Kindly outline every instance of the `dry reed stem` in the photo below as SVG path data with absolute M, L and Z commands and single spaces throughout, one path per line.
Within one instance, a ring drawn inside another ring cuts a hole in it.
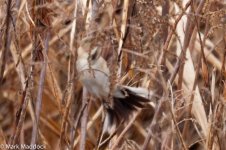
M 52 38 L 49 42 L 49 46 L 51 46 L 56 42 L 62 38 L 60 37 L 63 37 L 66 33 L 67 35 L 68 30 L 69 32 L 71 28 L 71 24 L 67 26 L 67 27 L 60 30 L 58 34 L 53 37 Z M 21 55 L 22 58 L 24 59 L 28 56 L 32 49 L 32 44 L 29 44 L 29 45 L 25 47 Z M 11 64 L 11 66 L 10 64 L 4 74 L 4 77 L 7 76 L 7 75 L 10 71 L 11 70 L 14 68 L 14 64 Z
M 196 72 L 194 77 L 194 81 L 192 89 L 192 91 L 195 91 L 197 86 L 197 82 L 200 68 L 201 68 L 202 62 L 202 57 L 206 63 L 206 60 L 204 56 L 204 41 L 202 41 L 200 32 L 199 27 L 199 18 L 198 20 L 196 15 L 194 16 L 195 20 L 194 18 L 196 25 L 196 27 L 198 31 L 198 36 L 200 43 L 201 53 L 199 57 L 197 66 L 196 67 Z M 194 94 L 195 94 L 194 92 L 191 96 L 190 101 L 191 105 L 189 105 L 187 117 L 190 118 L 192 113 L 192 109 L 195 96 Z M 186 121 L 184 126 L 183 133 L 184 137 L 188 137 L 186 135 L 187 130 L 189 129 L 189 125 L 188 121 Z M 208 128 L 204 128 L 205 130 Z M 201 97 L 200 100 L 201 102 Z M 206 136 L 207 132 L 205 135 Z M 196 37 L 195 35 L 194 37 Z M 195 107 L 194 109 L 196 109 Z
M 2 145 L 6 145 L 7 143 L 6 144 L 6 139 L 3 133 L 2 127 L 0 125 L 0 144 Z M 6 148 L 2 147 L 2 150 L 6 150 Z
M 158 64 L 163 65 L 165 61 L 164 59 L 166 58 L 166 53 L 168 50 L 170 42 L 174 33 L 175 33 L 178 23 L 184 15 L 184 12 L 182 12 L 177 18 L 174 23 L 172 29 L 170 31 L 170 33 L 169 33 L 165 42 L 162 50 L 161 53 L 158 63 Z M 185 5 L 184 10 L 185 12 L 191 4 L 191 1 L 193 0 L 191 0 Z
M 131 2 L 131 0 L 124 0 L 123 7 L 122 20 L 120 32 L 121 34 L 119 41 L 118 50 L 117 49 L 118 58 L 118 62 L 119 66 L 117 74 L 118 80 L 121 76 L 122 70 L 122 62 L 123 64 L 122 58 L 123 54 L 122 53 L 122 48 L 123 44 L 127 29 L 127 22 L 128 16 L 129 2 Z
M 14 145 L 17 142 L 19 134 L 20 134 L 21 128 L 22 128 L 26 113 L 26 109 L 28 104 L 31 99 L 31 90 L 33 86 L 33 71 L 34 67 L 32 64 L 30 67 L 30 72 L 27 79 L 25 84 L 25 88 L 23 92 L 22 103 L 20 109 L 19 111 L 18 109 L 18 114 L 17 119 L 18 121 L 16 123 L 16 127 L 14 131 L 14 135 L 13 133 L 11 139 L 10 144 Z
M 126 126 L 124 129 L 113 144 L 110 149 L 116 149 L 121 141 L 122 141 L 123 137 L 129 129 L 130 127 L 131 129 L 131 127 L 139 114 L 141 113 L 141 110 L 140 110 L 137 112 L 136 113 L 130 121 Z
M 4 44 L 3 49 L 0 56 L 0 86 L 3 79 L 3 75 L 5 70 L 6 63 L 5 65 L 6 61 L 7 54 L 10 48 L 11 38 L 10 30 L 11 28 L 11 18 L 10 20 L 11 14 L 11 9 L 12 5 L 11 7 L 12 0 L 8 0 L 7 5 L 7 11 L 5 24 L 6 28 L 5 26 L 4 39 Z
M 193 32 L 194 26 L 194 22 L 191 22 L 193 20 L 188 20 L 190 23 L 187 24 L 187 29 L 186 27 L 185 35 L 181 35 L 182 37 L 184 36 L 183 48 L 182 49 L 181 53 L 180 53 L 181 61 L 182 62 L 180 68 L 181 72 L 179 72 L 179 80 L 178 78 L 179 89 L 182 88 L 182 81 L 183 79 L 186 83 L 188 88 L 192 91 L 192 87 L 196 87 L 194 86 L 195 82 L 195 73 L 193 63 L 192 61 L 190 52 L 186 49 L 189 49 L 187 48 L 190 41 L 191 33 Z M 208 135 L 207 134 L 207 120 L 204 108 L 202 102 L 201 95 L 200 95 L 198 87 L 195 88 L 194 100 L 194 104 L 192 108 L 192 111 L 200 125 L 201 125 L 204 136 Z M 199 5 L 195 13 L 195 15 L 198 15 L 203 7 L 205 2 L 206 1 L 200 1 Z M 181 26 L 178 30 L 179 33 L 182 33 L 183 29 L 183 25 L 181 22 Z M 179 45 L 178 48 L 179 53 L 180 51 Z M 187 60 L 185 62 L 185 58 L 186 56 Z M 180 61 L 177 61 L 178 64 Z
M 40 74 L 40 78 L 39 82 L 37 98 L 36 102 L 35 115 L 35 119 L 33 128 L 32 133 L 31 145 L 35 145 L 37 143 L 38 131 L 39 125 L 40 115 L 42 104 L 42 99 L 44 87 L 45 78 L 46 74 L 47 63 L 48 63 L 46 58 L 48 57 L 49 41 L 49 31 L 47 31 L 47 35 L 46 35 L 44 43 L 45 43 L 44 46 L 44 60 L 42 64 L 42 66 Z
M 85 148 L 86 142 L 87 132 L 86 128 L 87 130 L 88 110 L 89 110 L 88 107 L 89 106 L 86 106 L 84 110 L 81 118 L 81 131 L 80 146 L 80 150 L 84 150 Z M 88 93 L 85 87 L 83 87 L 83 93 L 82 106 L 85 107 L 83 106 L 87 105 L 88 102 Z
M 225 137 L 224 128 L 225 112 L 224 108 L 225 96 L 225 54 L 223 34 L 225 19 L 225 4 L 223 0 L 213 1 L 200 1 L 196 2 L 192 0 L 180 1 L 120 0 L 95 1 L 98 3 L 92 3 L 92 0 L 56 1 L 42 5 L 37 8 L 49 9 L 53 20 L 50 26 L 49 47 L 48 57 L 44 66 L 39 67 L 43 62 L 35 62 L 31 57 L 36 49 L 33 31 L 38 29 L 32 7 L 32 1 L 20 0 L 11 1 L 11 8 L 8 1 L 1 0 L 0 5 L 0 60 L 1 73 L 0 100 L 0 144 L 30 144 L 32 138 L 32 143 L 46 145 L 46 149 L 93 149 L 97 143 L 98 133 L 102 130 L 100 126 L 103 109 L 98 101 L 93 101 L 90 108 L 87 103 L 81 107 L 81 86 L 77 80 L 77 73 L 74 66 L 76 55 L 76 49 L 79 45 L 78 38 L 91 34 L 101 44 L 104 39 L 103 45 L 98 45 L 103 49 L 103 56 L 110 66 L 117 67 L 117 61 L 112 54 L 122 52 L 123 56 L 120 60 L 122 65 L 121 69 L 109 68 L 114 75 L 120 72 L 119 80 L 112 79 L 111 85 L 120 84 L 149 87 L 156 92 L 156 108 L 154 116 L 145 111 L 134 119 L 134 127 L 131 119 L 125 126 L 120 126 L 123 132 L 116 136 L 107 139 L 109 143 L 108 147 L 121 147 L 117 145 L 123 143 L 121 148 L 136 149 L 140 147 L 144 149 L 154 148 L 160 150 L 167 149 L 224 149 L 225 145 L 224 141 Z M 110 16 L 103 27 L 96 21 L 94 26 L 89 24 L 93 16 L 100 18 Z M 186 15 L 192 19 L 182 25 L 190 24 L 187 28 L 175 33 Z M 43 75 L 40 79 L 41 69 L 46 67 L 45 86 Z M 39 99 L 39 103 L 32 103 L 32 99 Z M 37 36 L 37 41 L 44 38 L 41 36 Z M 176 49 L 183 49 L 176 55 Z M 175 13 L 175 3 L 178 7 Z M 192 11 L 188 11 L 192 6 Z M 97 43 L 93 42 L 93 47 Z M 32 128 L 37 131 L 32 132 Z
M 97 119 L 98 118 L 99 118 L 103 110 L 103 107 L 100 107 L 93 116 L 90 120 L 87 125 L 87 129 L 85 130 L 89 130 L 93 125 Z M 80 138 L 80 135 L 78 135 L 78 136 L 74 142 L 74 146 L 76 146 Z
M 152 137 L 153 132 L 154 132 L 156 127 L 155 127 L 157 123 L 158 116 L 161 110 L 162 104 L 163 106 L 164 98 L 161 98 L 159 101 L 159 103 L 157 107 L 156 106 L 156 110 L 152 121 L 149 127 L 149 130 L 144 142 L 142 146 L 142 150 L 147 150 L 149 143 Z M 154 136 L 153 137 L 154 139 Z

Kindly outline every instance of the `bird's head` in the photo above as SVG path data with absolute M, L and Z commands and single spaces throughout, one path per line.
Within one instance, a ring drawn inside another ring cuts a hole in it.
M 77 55 L 78 54 L 76 65 L 77 63 L 77 70 L 80 71 L 87 69 L 90 69 L 90 67 L 94 69 L 101 68 L 103 64 L 105 64 L 106 63 L 104 59 L 101 56 L 101 47 L 97 45 L 99 44 L 94 44 L 92 39 L 90 38 L 86 38 L 81 41 L 80 46 L 77 51 Z
M 92 38 L 88 37 L 90 38 L 85 38 L 81 41 L 80 46 L 78 49 L 77 53 L 78 55 L 78 59 L 86 59 L 91 62 L 91 63 L 96 61 L 97 60 L 98 60 L 101 55 L 101 47 L 96 45 L 95 43 L 95 46 L 92 42 Z

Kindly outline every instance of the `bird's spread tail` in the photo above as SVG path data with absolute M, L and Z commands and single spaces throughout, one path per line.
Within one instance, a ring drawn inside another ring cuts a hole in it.
M 153 106 L 153 104 L 151 104 L 151 99 L 152 98 L 154 94 L 146 89 L 144 88 L 137 88 L 125 86 L 116 86 L 112 96 L 113 101 L 111 105 L 104 103 L 106 112 L 105 120 L 104 120 L 102 133 L 100 138 L 99 141 L 99 148 L 102 147 L 106 146 L 106 145 L 115 134 L 118 128 L 120 127 L 121 123 L 127 122 L 133 113 L 135 111 L 139 109 L 139 108 L 143 108 L 148 104 L 150 104 Z
M 150 102 L 150 100 L 146 97 L 142 96 L 138 93 L 136 92 L 136 88 L 132 89 L 129 88 L 125 86 L 119 86 L 115 89 L 112 99 L 113 97 L 113 103 L 111 107 L 106 108 L 106 117 L 104 123 L 103 132 L 113 133 L 111 132 L 117 128 L 120 123 L 127 121 L 130 117 L 133 112 L 140 108 L 144 108 L 146 104 Z

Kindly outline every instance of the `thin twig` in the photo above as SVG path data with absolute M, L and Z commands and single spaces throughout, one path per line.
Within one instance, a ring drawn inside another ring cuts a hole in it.
M 159 62 L 158 63 L 160 66 L 164 64 L 165 60 L 165 56 L 167 51 L 168 51 L 169 45 L 173 35 L 174 34 L 177 27 L 177 25 L 181 19 L 184 15 L 184 12 L 185 10 L 186 11 L 191 4 L 191 0 L 185 5 L 185 6 L 184 11 L 180 14 L 175 21 L 172 28 L 171 29 L 169 34 L 168 35 L 164 45 L 161 52 L 162 52 L 160 56 Z
M 128 15 L 129 4 L 129 0 L 124 0 L 123 9 L 122 19 L 121 32 L 121 36 L 119 40 L 118 53 L 118 62 L 119 66 L 117 74 L 118 78 L 119 79 L 121 75 L 122 69 L 122 62 L 123 64 L 122 57 L 122 48 L 124 40 L 126 33 L 127 26 L 126 28 Z
M 38 130 L 40 114 L 42 105 L 42 99 L 44 87 L 44 83 L 46 74 L 46 70 L 47 64 L 48 63 L 46 57 L 47 57 L 49 45 L 48 46 L 49 41 L 49 37 L 50 35 L 49 31 L 47 31 L 46 35 L 44 51 L 45 56 L 44 57 L 44 61 L 41 69 L 40 78 L 38 89 L 38 91 L 36 103 L 35 116 L 35 120 L 33 128 L 32 133 L 31 145 L 35 145 L 36 143 L 37 138 L 38 134 Z
M 177 123 L 176 120 L 174 113 L 172 109 L 172 107 L 170 107 L 170 105 L 169 101 L 167 101 L 168 103 L 168 107 L 170 111 L 171 116 L 174 124 L 176 128 L 176 132 L 179 139 L 181 143 L 184 150 L 188 150 L 188 149 L 184 141 L 181 133 Z M 172 99 L 174 99 L 173 95 L 172 84 L 171 86 L 169 82 L 169 84 L 171 93 L 172 100 L 170 101 L 175 101 Z
M 88 107 L 85 107 L 84 112 L 83 110 L 83 114 L 81 120 L 81 131 L 80 146 L 80 150 L 85 150 L 86 136 L 87 123 L 88 117 Z M 85 87 L 83 87 L 83 95 L 82 106 L 84 107 L 88 102 L 88 100 L 87 95 L 88 95 L 87 91 Z
M 77 116 L 77 117 L 73 123 L 72 127 L 73 129 L 73 133 L 71 133 L 71 143 L 70 148 L 73 150 L 74 148 L 75 134 L 75 132 L 76 130 L 81 117 L 82 117 L 82 115 L 84 111 L 87 106 L 87 104 L 86 104 L 82 107 L 81 108 Z
M 178 88 L 179 90 L 182 89 L 183 74 L 184 70 L 184 64 L 186 56 L 186 52 L 190 42 L 191 37 L 195 27 L 195 21 L 193 19 L 189 18 L 188 18 L 185 34 L 185 38 L 184 38 L 182 51 L 180 55 L 180 57 L 177 62 L 178 63 L 180 63 L 179 67 L 178 70 L 179 68 L 179 73 Z M 200 14 L 203 7 L 204 7 L 205 1 L 206 0 L 201 0 L 196 11 L 195 12 L 195 16 Z
M 103 110 L 103 106 L 99 107 L 99 108 L 90 120 L 87 125 L 87 130 L 94 124 L 97 119 L 98 118 L 99 118 Z M 79 134 L 78 136 L 74 142 L 74 146 L 76 146 L 81 136 Z
M 5 32 L 4 36 L 5 36 L 4 40 L 4 44 L 0 59 L 0 87 L 3 80 L 3 76 L 5 68 L 7 53 L 9 51 L 10 47 L 11 39 L 10 28 L 10 24 L 11 20 L 10 22 L 11 18 L 10 20 L 11 14 L 11 6 L 12 0 L 8 0 L 7 7 L 6 21 L 5 23 L 6 27 L 5 28 Z
M 198 35 L 200 43 L 201 51 L 201 52 L 200 56 L 198 60 L 198 64 L 196 68 L 196 72 L 193 85 L 192 90 L 193 91 L 195 91 L 197 85 L 197 81 L 199 73 L 199 69 L 201 68 L 202 60 L 203 57 L 205 60 L 204 53 L 204 46 L 203 42 L 201 38 L 199 27 L 199 20 L 195 14 L 194 18 L 195 16 L 195 20 L 194 20 L 196 24 L 195 24 L 198 31 Z M 194 98 L 195 96 L 193 92 L 192 93 L 190 100 L 190 104 L 192 105 L 189 105 L 188 111 L 187 118 L 190 118 L 191 117 L 192 109 Z M 183 135 L 186 139 L 187 136 L 185 135 L 186 133 L 189 129 L 189 122 L 187 121 L 185 121 L 185 124 L 183 130 Z
M 144 142 L 143 146 L 142 146 L 141 150 L 147 150 L 148 146 L 150 141 L 155 127 L 157 122 L 158 117 L 160 113 L 164 102 L 164 98 L 162 97 L 159 101 L 159 103 L 157 107 L 156 108 L 156 109 L 152 122 L 148 128 L 149 130 Z
M 118 146 L 120 142 L 123 138 L 123 137 L 126 133 L 131 127 L 138 116 L 141 112 L 141 110 L 139 110 L 133 117 L 124 129 L 121 133 L 117 139 L 114 143 L 114 144 L 111 149 L 116 149 Z
M 63 114 L 61 124 L 60 139 L 59 145 L 61 149 L 65 149 L 64 148 L 63 142 L 67 142 L 66 139 L 66 134 L 65 136 L 66 131 L 67 121 L 68 116 L 71 104 L 71 100 L 72 100 L 71 96 L 73 88 L 72 85 L 74 85 L 70 82 L 68 82 L 68 85 L 66 89 L 65 96 L 64 96 L 62 101 L 65 101 L 66 99 L 66 106 L 63 110 Z
M 10 142 L 10 144 L 14 145 L 17 141 L 23 125 L 24 120 L 26 115 L 26 111 L 28 103 L 31 99 L 31 93 L 33 85 L 33 83 L 34 65 L 32 64 L 30 68 L 30 73 L 26 81 L 25 86 L 25 90 L 23 92 L 22 101 L 21 99 L 22 103 L 21 107 L 18 111 L 17 114 L 16 127 L 12 135 Z

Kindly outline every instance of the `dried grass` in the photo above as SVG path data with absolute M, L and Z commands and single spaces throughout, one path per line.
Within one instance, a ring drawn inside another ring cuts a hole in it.
M 148 107 L 135 113 L 128 123 L 122 124 L 109 140 L 107 144 L 103 144 L 106 149 L 119 149 L 144 150 L 148 149 L 169 150 L 179 149 L 216 150 L 225 149 L 226 129 L 226 109 L 225 104 L 226 100 L 225 67 L 226 45 L 226 4 L 224 0 L 200 1 L 187 0 L 181 1 L 161 0 L 116 0 L 96 1 L 68 0 L 64 1 L 56 0 L 38 0 L 34 1 L 18 0 L 0 0 L 0 113 L 0 145 L 12 144 L 45 145 L 45 149 L 97 149 L 99 143 L 102 127 L 103 110 L 101 106 L 101 102 L 87 93 L 78 80 L 75 65 L 78 47 L 82 38 L 88 35 L 95 37 L 90 45 L 97 45 L 102 47 L 102 56 L 106 59 L 111 70 L 111 83 L 112 87 L 116 82 L 127 85 L 142 86 L 154 91 L 156 96 L 153 100 L 155 109 Z

